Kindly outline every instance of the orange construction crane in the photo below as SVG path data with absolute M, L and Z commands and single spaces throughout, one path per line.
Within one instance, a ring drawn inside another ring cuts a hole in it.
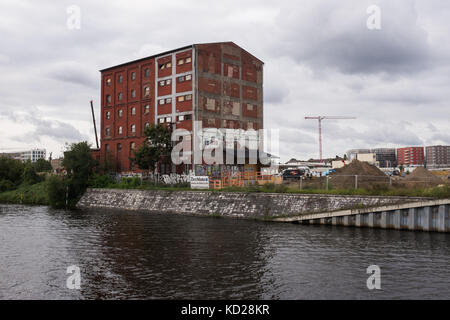
M 346 119 L 356 119 L 356 117 L 352 117 L 334 116 L 316 116 L 314 117 L 305 117 L 305 120 L 318 120 L 319 136 L 319 146 L 320 162 L 324 161 L 323 160 L 322 155 L 322 123 L 321 125 L 322 120 L 329 119 L 341 119 L 339 120 Z

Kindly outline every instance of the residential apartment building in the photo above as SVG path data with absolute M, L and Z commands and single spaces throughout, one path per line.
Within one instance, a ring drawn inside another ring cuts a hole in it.
M 402 148 L 398 148 L 397 151 L 397 159 L 398 165 L 411 166 L 420 166 L 424 165 L 424 148 L 422 147 L 406 147 Z
M 101 70 L 101 146 L 100 155 L 103 159 L 108 153 L 117 163 L 117 171 L 128 171 L 137 170 L 132 166 L 131 159 L 133 153 L 145 140 L 144 129 L 152 123 L 171 125 L 173 129 L 183 128 L 192 133 L 197 129 L 193 121 L 200 121 L 203 128 L 263 129 L 263 62 L 232 42 L 221 42 L 219 43 L 195 44 L 165 52 L 141 59 L 128 62 Z M 185 167 L 183 171 L 190 169 Z
M 426 163 L 427 167 L 433 168 L 446 167 L 450 167 L 450 146 L 446 146 L 439 145 L 435 146 L 427 146 L 426 149 Z

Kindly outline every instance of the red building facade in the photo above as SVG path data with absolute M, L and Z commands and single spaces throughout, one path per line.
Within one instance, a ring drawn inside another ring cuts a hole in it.
M 404 165 L 408 166 L 415 165 L 424 165 L 424 148 L 422 147 L 405 147 L 403 148 L 398 148 L 397 151 L 397 161 L 398 165 Z
M 132 165 L 133 150 L 139 148 L 145 139 L 144 129 L 152 123 L 171 124 L 173 129 L 182 128 L 191 132 L 195 131 L 194 121 L 200 121 L 203 127 L 245 129 L 263 129 L 263 62 L 232 42 L 221 43 L 195 44 L 101 70 L 101 142 L 100 157 L 104 159 L 108 156 L 114 160 L 118 172 L 137 171 Z

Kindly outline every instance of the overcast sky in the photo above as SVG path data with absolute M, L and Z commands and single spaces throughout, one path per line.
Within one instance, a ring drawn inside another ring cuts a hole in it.
M 100 77 L 99 69 L 194 43 L 233 41 L 264 61 L 264 128 L 280 129 L 280 153 L 282 160 L 318 158 L 317 121 L 304 120 L 304 116 L 354 116 L 356 120 L 327 120 L 323 122 L 324 156 L 341 155 L 350 148 L 395 147 L 415 145 L 450 144 L 450 2 L 445 0 L 351 1 L 339 0 L 283 1 L 187 1 L 38 1 L 0 0 L 0 151 L 36 147 L 45 148 L 55 156 L 60 155 L 66 142 L 95 141 L 89 103 L 93 99 L 99 119 Z M 381 30 L 369 30 L 366 23 L 371 14 L 366 13 L 369 5 L 377 5 L 381 10 Z M 69 29 L 67 7 L 77 5 L 81 10 L 81 29 Z

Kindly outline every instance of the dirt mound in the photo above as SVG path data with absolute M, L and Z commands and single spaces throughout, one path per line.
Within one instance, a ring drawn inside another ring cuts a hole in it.
M 442 179 L 433 174 L 425 168 L 421 167 L 418 167 L 410 174 L 406 176 L 405 180 L 410 181 L 415 181 L 428 182 L 433 184 L 437 184 L 444 183 Z
M 366 162 L 362 162 L 357 160 L 353 160 L 350 164 L 336 170 L 337 171 L 331 175 L 360 175 L 373 176 L 386 177 L 386 174 L 385 174 L 375 166 L 371 165 Z
M 347 188 L 345 189 L 355 188 L 356 185 L 361 188 L 373 188 L 378 185 L 383 186 L 387 186 L 389 183 L 389 177 L 375 166 L 371 165 L 366 162 L 362 162 L 357 160 L 353 160 L 350 164 L 338 169 L 330 175 L 333 187 L 340 188 Z M 355 175 L 359 176 L 356 180 Z

